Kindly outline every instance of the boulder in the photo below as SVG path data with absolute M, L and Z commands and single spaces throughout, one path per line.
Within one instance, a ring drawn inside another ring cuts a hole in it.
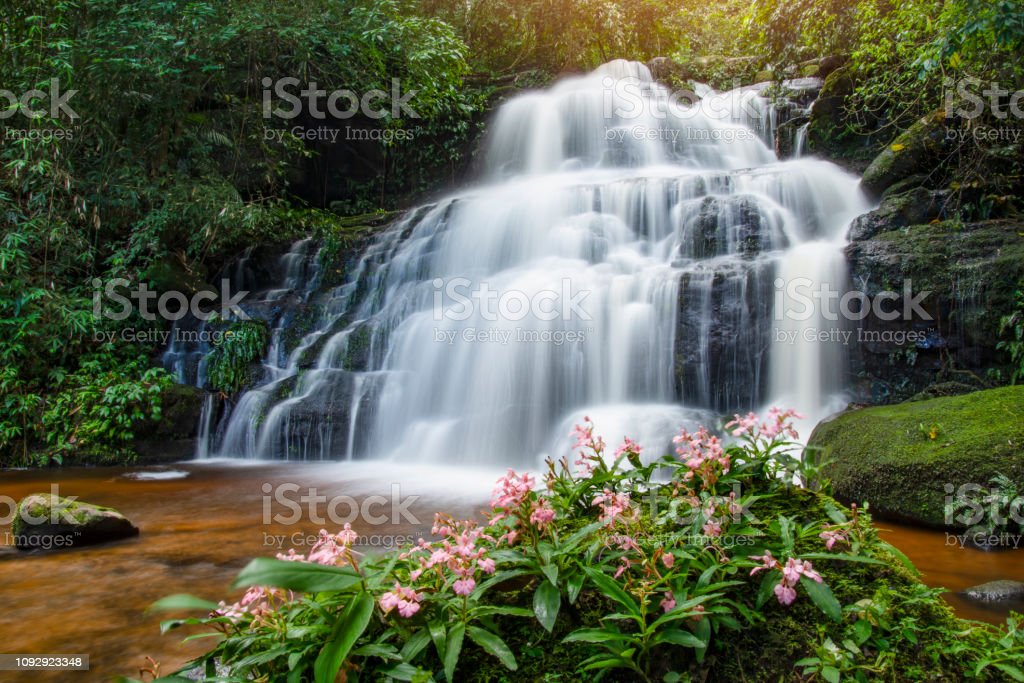
M 940 110 L 918 120 L 879 153 L 864 172 L 861 185 L 869 194 L 880 196 L 885 190 L 898 181 L 913 175 L 926 172 L 934 167 L 941 154 L 949 148 L 950 143 L 947 136 L 947 121 L 945 111 Z
M 894 230 L 912 225 L 925 224 L 943 216 L 949 192 L 929 190 L 923 187 L 917 187 L 898 194 L 886 193 L 878 209 L 862 215 L 852 222 L 848 236 L 851 241 L 870 239 L 880 233 Z
M 947 497 L 969 483 L 985 488 L 998 473 L 1007 476 L 1020 487 L 1024 484 L 1024 460 L 1020 456 L 1024 438 L 1024 386 L 1012 386 L 951 397 L 849 410 L 819 424 L 809 438 L 807 449 L 813 449 L 828 463 L 823 471 L 831 480 L 835 496 L 844 502 L 868 503 L 872 512 L 881 517 L 934 527 L 961 530 L 955 514 L 946 515 Z
M 1024 582 L 1009 580 L 996 580 L 965 589 L 961 592 L 962 596 L 975 601 L 984 602 L 999 602 L 1024 600 Z
M 90 545 L 132 537 L 139 534 L 139 529 L 120 513 L 113 509 L 55 495 L 38 493 L 27 496 L 20 501 L 17 507 L 11 530 L 17 548 L 21 550 L 50 550 Z
M 830 55 L 821 58 L 818 62 L 818 77 L 822 78 L 826 78 L 831 74 L 848 63 L 849 59 L 849 55 Z

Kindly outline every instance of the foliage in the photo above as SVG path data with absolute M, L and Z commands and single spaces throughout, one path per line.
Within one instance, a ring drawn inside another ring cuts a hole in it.
M 207 380 L 210 387 L 226 394 L 235 394 L 250 382 L 251 365 L 258 362 L 263 357 L 268 339 L 268 328 L 264 321 L 236 321 L 218 339 L 212 350 L 206 358 L 207 366 Z
M 437 514 L 430 540 L 384 555 L 364 556 L 354 550 L 359 538 L 349 525 L 335 535 L 324 530 L 307 555 L 290 553 L 251 561 L 234 585 L 249 589 L 237 603 L 210 603 L 188 596 L 170 596 L 155 606 L 166 610 L 197 609 L 210 615 L 164 622 L 164 630 L 201 624 L 222 636 L 209 652 L 181 670 L 205 675 L 207 680 L 370 680 L 486 680 L 487 662 L 515 673 L 532 654 L 530 633 L 541 628 L 550 651 L 562 651 L 578 677 L 647 681 L 701 679 L 714 669 L 712 662 L 744 632 L 803 611 L 801 594 L 816 611 L 820 630 L 799 634 L 805 675 L 829 681 L 879 676 L 888 680 L 931 670 L 941 660 L 954 680 L 1012 666 L 1024 654 L 1013 623 L 1004 635 L 950 619 L 933 591 L 905 578 L 893 583 L 894 550 L 879 540 L 866 514 L 846 511 L 821 494 L 807 493 L 818 508 L 791 505 L 802 497 L 778 473 L 788 471 L 787 440 L 792 434 L 791 411 L 775 411 L 765 420 L 739 416 L 729 425 L 737 440 L 727 446 L 705 430 L 679 433 L 677 454 L 643 462 L 640 445 L 628 440 L 612 455 L 588 421 L 577 428 L 577 460 L 549 462 L 545 488 L 539 490 L 532 476 L 511 471 L 497 482 L 484 523 Z M 859 567 L 888 575 L 873 592 L 843 579 Z M 956 646 L 958 659 L 944 660 L 943 649 Z M 797 512 L 792 516 L 774 512 L 780 503 Z M 916 622 L 924 613 L 934 613 L 927 624 Z
M 1014 291 L 1015 305 L 1015 310 L 1000 319 L 999 330 L 1000 336 L 1005 335 L 1010 337 L 997 343 L 996 348 L 1009 354 L 1012 367 L 1010 380 L 1011 384 L 1016 384 L 1019 380 L 1024 379 L 1024 285 Z
M 81 423 L 75 433 L 50 427 L 65 413 L 81 418 L 92 408 L 67 402 L 93 396 L 87 387 L 107 387 L 124 358 L 154 354 L 154 342 L 132 342 L 138 349 L 104 350 L 99 333 L 139 330 L 143 322 L 133 317 L 114 329 L 91 319 L 89 282 L 117 277 L 144 283 L 154 263 L 175 262 L 194 284 L 210 278 L 242 247 L 329 231 L 332 217 L 308 206 L 328 203 L 315 178 L 322 149 L 263 116 L 263 80 L 289 76 L 325 89 L 390 90 L 393 77 L 415 93 L 417 143 L 403 145 L 375 139 L 359 147 L 361 153 L 378 153 L 385 159 L 386 173 L 371 171 L 372 183 L 338 184 L 342 192 L 363 193 L 352 201 L 378 207 L 424 189 L 439 163 L 448 175 L 472 131 L 468 122 L 480 102 L 476 90 L 462 90 L 466 47 L 444 21 L 412 12 L 409 3 L 319 1 L 295 6 L 262 0 L 226 3 L 153 0 L 129 3 L 16 0 L 0 5 L 0 84 L 17 96 L 36 89 L 45 94 L 31 103 L 39 115 L 7 111 L 0 148 L 0 214 L 4 225 L 0 253 L 0 463 L 29 462 L 32 450 L 67 455 L 84 446 L 123 451 L 126 430 Z M 386 110 L 382 119 L 356 118 L 352 125 L 391 130 L 413 124 Z M 126 390 L 133 400 L 154 401 L 143 413 L 157 412 L 156 392 Z M 131 365 L 123 381 L 150 384 L 151 376 Z M 50 94 L 66 94 L 69 111 L 44 107 Z M 64 392 L 67 382 L 75 382 L 76 392 Z M 354 175 L 351 166 L 331 166 Z

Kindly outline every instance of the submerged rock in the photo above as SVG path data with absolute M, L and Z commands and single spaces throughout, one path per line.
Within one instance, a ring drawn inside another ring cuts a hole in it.
M 124 516 L 112 508 L 103 507 L 56 495 L 39 493 L 27 496 L 19 502 L 12 525 L 12 534 L 17 548 L 21 550 L 51 550 L 89 545 L 127 538 L 138 535 L 140 530 Z
M 969 599 L 982 602 L 996 602 L 1024 600 L 1024 582 L 1009 580 L 996 580 L 965 589 L 960 594 Z

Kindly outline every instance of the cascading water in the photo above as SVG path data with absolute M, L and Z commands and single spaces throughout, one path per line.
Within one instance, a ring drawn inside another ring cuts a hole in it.
M 779 163 L 760 135 L 748 126 L 771 111 L 755 94 L 707 98 L 694 105 L 678 104 L 642 65 L 619 60 L 541 92 L 520 95 L 501 107 L 492 126 L 485 183 L 411 212 L 380 235 L 364 254 L 347 283 L 325 294 L 314 328 L 287 354 L 276 341 L 267 357 L 266 383 L 242 395 L 214 435 L 210 452 L 229 457 L 319 459 L 378 457 L 420 462 L 535 465 L 540 453 L 567 454 L 570 425 L 590 414 L 610 444 L 628 434 L 654 453 L 667 448 L 680 425 L 713 424 L 723 412 L 756 409 L 776 397 L 810 414 L 820 414 L 831 395 L 841 390 L 843 357 L 836 345 L 807 341 L 806 330 L 832 324 L 816 313 L 802 320 L 777 320 L 776 278 L 841 285 L 845 278 L 841 249 L 847 224 L 868 208 L 855 179 L 827 162 L 806 159 Z M 780 332 L 797 334 L 797 341 L 774 343 Z

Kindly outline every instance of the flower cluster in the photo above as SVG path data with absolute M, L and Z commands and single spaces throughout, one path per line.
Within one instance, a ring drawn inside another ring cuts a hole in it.
M 310 550 L 308 556 L 296 552 L 293 548 L 284 553 L 277 553 L 276 558 L 283 561 L 306 562 L 323 565 L 335 566 L 356 564 L 351 546 L 357 541 L 358 535 L 347 522 L 342 531 L 332 535 L 325 529 L 320 530 L 318 540 Z M 224 616 L 235 622 L 250 614 L 256 622 L 274 612 L 277 608 L 294 599 L 292 592 L 265 586 L 251 586 L 237 603 L 229 605 L 222 600 L 213 612 L 213 616 Z
M 761 571 L 774 570 L 780 570 L 782 574 L 781 581 L 774 587 L 774 592 L 780 604 L 788 606 L 792 604 L 796 598 L 795 586 L 799 583 L 801 577 L 805 577 L 817 583 L 822 583 L 823 579 L 813 568 L 811 562 L 793 558 L 789 558 L 783 567 L 772 555 L 767 549 L 764 556 L 751 556 L 750 559 L 762 561 L 762 565 L 751 570 L 751 577 Z
M 436 517 L 432 532 L 443 537 L 440 541 L 429 543 L 423 539 L 419 539 L 419 546 L 400 556 L 404 559 L 417 555 L 419 567 L 410 573 L 410 579 L 417 583 L 424 574 L 435 574 L 442 583 L 453 577 L 452 589 L 457 595 L 467 596 L 476 588 L 476 573 L 492 574 L 495 570 L 495 560 L 487 556 L 488 548 L 480 543 L 484 541 L 495 542 L 493 538 L 485 533 L 485 528 L 470 520 L 456 522 L 449 517 L 438 513 Z
M 351 523 L 346 523 L 342 531 L 332 535 L 325 529 L 320 530 L 318 540 L 310 550 L 308 557 L 301 554 L 296 553 L 294 549 L 289 549 L 288 553 L 277 553 L 277 559 L 288 561 L 301 561 L 330 566 L 349 565 L 356 565 L 351 547 L 358 540 L 358 535 L 351 527 Z
M 848 529 L 837 526 L 825 528 L 818 536 L 825 541 L 826 549 L 831 551 L 836 544 L 849 544 Z
M 618 519 L 631 516 L 632 510 L 629 493 L 618 493 L 614 492 L 608 488 L 604 488 L 602 493 L 595 496 L 591 504 L 594 506 L 601 506 L 601 511 L 600 520 L 609 526 L 613 525 Z
M 403 587 L 396 580 L 393 590 L 383 594 L 380 599 L 380 604 L 385 614 L 396 608 L 399 614 L 405 618 L 411 618 L 420 608 L 420 602 L 422 595 L 411 588 Z
M 549 499 L 537 496 L 533 493 L 534 479 L 530 474 L 519 475 L 510 468 L 507 473 L 498 480 L 492 493 L 490 523 L 494 525 L 507 517 L 512 521 L 505 526 L 506 531 L 497 540 L 513 545 L 524 528 L 529 526 L 540 532 L 547 530 L 557 515 Z
M 574 463 L 580 476 L 588 477 L 592 475 L 596 464 L 602 461 L 602 455 L 606 445 L 602 436 L 594 436 L 594 425 L 589 416 L 584 416 L 583 425 L 575 425 L 573 431 L 570 435 L 577 439 L 573 449 L 579 449 Z M 591 451 L 591 455 L 586 455 L 585 450 Z
M 688 470 L 683 476 L 684 482 L 690 482 L 696 477 L 700 479 L 702 488 L 710 487 L 723 475 L 728 473 L 731 465 L 729 456 L 725 452 L 723 447 L 718 437 L 711 435 L 704 427 L 700 427 L 696 433 L 691 434 L 684 429 L 672 441 L 677 445 L 676 451 Z
M 745 416 L 735 415 L 733 420 L 727 423 L 724 427 L 735 437 L 748 439 L 752 441 L 763 439 L 771 441 L 780 436 L 787 436 L 795 441 L 800 436 L 791 423 L 793 419 L 801 419 L 805 417 L 792 409 L 783 410 L 773 406 L 768 412 L 766 419 L 762 422 L 756 414 L 751 412 Z
M 263 619 L 270 616 L 281 606 L 293 599 L 291 592 L 280 589 L 263 586 L 251 586 L 238 602 L 229 605 L 224 601 L 220 601 L 217 608 L 213 611 L 211 616 L 218 617 L 226 617 L 236 623 L 247 615 L 252 616 L 257 624 Z
M 491 503 L 492 509 L 508 509 L 517 508 L 526 500 L 533 488 L 535 483 L 533 477 L 529 474 L 518 475 L 513 469 L 509 469 L 505 475 L 498 479 L 492 492 Z

